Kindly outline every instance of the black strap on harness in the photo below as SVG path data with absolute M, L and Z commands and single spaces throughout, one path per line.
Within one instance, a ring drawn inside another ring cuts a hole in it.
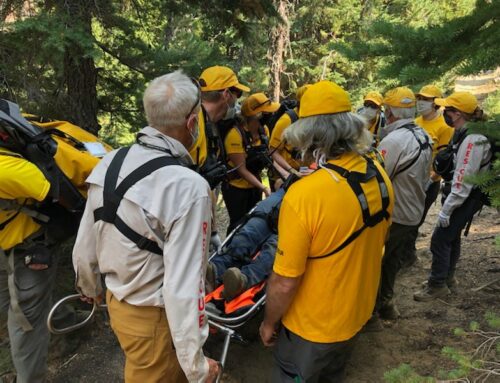
M 128 239 L 136 244 L 138 248 L 160 255 L 162 255 L 163 251 L 156 242 L 147 238 L 136 232 L 125 223 L 117 214 L 118 208 L 126 192 L 135 184 L 153 172 L 163 167 L 171 165 L 181 165 L 177 158 L 165 156 L 155 158 L 145 163 L 133 171 L 117 186 L 117 182 L 119 173 L 130 147 L 119 149 L 110 164 L 104 180 L 103 201 L 103 206 L 94 211 L 94 218 L 95 222 L 101 220 L 108 223 L 114 224 L 117 229 Z
M 361 235 L 362 232 L 368 227 L 374 227 L 385 219 L 388 220 L 390 215 L 387 210 L 390 203 L 388 188 L 381 173 L 370 158 L 366 157 L 367 165 L 367 170 L 366 174 L 361 173 L 348 170 L 339 166 L 327 163 L 323 166 L 336 172 L 341 176 L 346 179 L 349 185 L 355 194 L 362 210 L 363 224 L 359 229 L 355 231 L 340 245 L 332 251 L 324 255 L 313 257 L 309 257 L 310 260 L 322 259 L 337 253 L 345 248 Z M 375 177 L 377 180 L 381 196 L 382 204 L 381 210 L 373 215 L 370 214 L 369 208 L 366 196 L 361 185 L 366 183 Z
M 419 145 L 418 153 L 411 159 L 407 165 L 397 171 L 394 175 L 394 177 L 399 174 L 407 170 L 413 166 L 417 162 L 423 150 L 431 149 L 432 151 L 432 147 L 429 141 L 429 137 L 424 133 L 425 140 L 423 143 L 418 137 L 415 132 L 415 129 L 417 129 L 417 126 L 413 124 L 408 124 L 401 127 L 406 129 L 410 131 Z
M 296 121 L 297 121 L 299 117 L 298 118 L 297 112 L 293 109 L 289 109 L 285 111 L 285 115 L 286 114 L 288 115 L 290 119 L 292 124 Z

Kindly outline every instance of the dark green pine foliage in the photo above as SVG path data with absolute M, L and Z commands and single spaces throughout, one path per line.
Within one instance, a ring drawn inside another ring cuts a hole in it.
M 10 0 L 0 3 L 0 96 L 16 101 L 27 111 L 55 118 L 69 120 L 93 132 L 103 127 L 100 133 L 112 143 L 117 144 L 131 142 L 134 132 L 145 124 L 142 108 L 142 94 L 148 81 L 159 75 L 180 69 L 193 76 L 198 76 L 203 68 L 216 64 L 229 65 L 242 72 L 242 78 L 255 88 L 262 88 L 262 77 L 250 74 L 249 63 L 258 67 L 265 65 L 265 43 L 258 35 L 259 25 L 278 15 L 270 0 L 247 1 L 187 0 L 138 0 L 116 1 L 59 0 L 31 1 Z M 254 53 L 259 49 L 263 50 L 260 55 Z

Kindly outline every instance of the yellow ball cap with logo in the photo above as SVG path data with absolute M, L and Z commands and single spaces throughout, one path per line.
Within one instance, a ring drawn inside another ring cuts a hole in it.
M 390 90 L 386 92 L 383 103 L 389 106 L 395 107 L 404 108 L 414 107 L 416 103 L 416 99 L 414 94 L 409 88 L 405 87 L 399 87 Z
M 383 102 L 383 97 L 379 92 L 375 91 L 369 91 L 365 96 L 363 101 L 371 101 L 375 103 L 376 105 L 381 106 Z
M 299 115 L 300 118 L 308 117 L 318 115 L 324 115 L 345 112 L 350 112 L 352 108 L 349 95 L 346 91 L 336 84 L 330 81 L 321 81 L 310 86 L 305 92 L 301 99 Z
M 426 85 L 425 87 L 424 85 L 416 95 L 425 97 L 430 98 L 440 98 L 442 97 L 442 93 L 441 89 L 434 85 Z
M 469 92 L 456 92 L 445 98 L 438 98 L 434 100 L 434 103 L 439 106 L 452 107 L 462 112 L 470 114 L 474 113 L 478 106 L 478 102 L 475 96 Z
M 311 85 L 312 84 L 306 84 L 300 87 L 296 90 L 296 101 L 300 103 L 302 97 L 305 92 Z
M 276 102 L 272 102 L 264 93 L 256 93 L 246 98 L 243 102 L 241 108 L 241 114 L 246 117 L 254 116 L 260 113 L 265 112 L 272 113 L 279 109 L 280 104 Z
M 249 92 L 250 88 L 240 83 L 239 82 L 237 77 L 233 70 L 227 67 L 223 66 L 214 66 L 208 68 L 204 70 L 200 76 L 199 81 L 200 86 L 202 91 L 215 91 L 222 90 L 233 87 L 238 89 L 244 92 Z

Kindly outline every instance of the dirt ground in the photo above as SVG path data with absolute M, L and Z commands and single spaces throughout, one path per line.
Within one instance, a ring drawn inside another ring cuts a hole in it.
M 431 259 L 428 249 L 433 226 L 438 212 L 436 204 L 431 210 L 417 242 L 419 261 L 409 269 L 400 273 L 396 287 L 396 302 L 402 316 L 397 322 L 383 322 L 383 329 L 379 332 L 361 333 L 353 355 L 348 365 L 346 383 L 383 382 L 385 372 L 404 363 L 410 364 L 420 375 L 437 377 L 440 370 L 450 370 L 455 364 L 441 354 L 443 346 L 452 346 L 468 351 L 478 346 L 477 341 L 455 337 L 452 331 L 457 327 L 467 327 L 472 320 L 484 323 L 484 314 L 490 310 L 500 315 L 500 293 L 493 293 L 482 290 L 474 293 L 471 289 L 482 285 L 500 276 L 500 252 L 494 246 L 494 236 L 500 235 L 500 217 L 496 210 L 484 208 L 480 216 L 475 218 L 469 234 L 462 242 L 462 256 L 457 274 L 460 284 L 453 294 L 445 299 L 427 303 L 414 302 L 412 296 L 426 278 L 430 269 Z M 99 313 L 94 324 L 81 333 L 72 335 L 72 339 L 78 339 L 82 342 L 77 349 L 62 357 L 55 357 L 59 346 L 54 345 L 50 365 L 50 382 L 119 382 L 123 380 L 124 356 L 108 325 L 105 313 Z M 257 316 L 241 330 L 249 344 L 233 342 L 230 347 L 227 363 L 222 382 L 237 383 L 268 382 L 273 362 L 271 350 L 264 348 L 258 339 L 257 332 L 261 317 Z M 222 347 L 222 338 L 216 334 L 210 336 L 207 346 L 207 354 L 217 358 Z M 8 370 L 8 342 L 3 331 L 0 347 L 0 372 Z M 496 381 L 492 377 L 488 382 Z

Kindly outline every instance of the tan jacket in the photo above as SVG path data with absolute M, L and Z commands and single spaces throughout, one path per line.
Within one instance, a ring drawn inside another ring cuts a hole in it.
M 419 144 L 410 130 L 401 127 L 413 123 L 413 119 L 402 119 L 386 126 L 384 130 L 386 134 L 380 143 L 378 148 L 384 157 L 384 167 L 392 182 L 395 196 L 395 203 L 392 221 L 399 224 L 411 226 L 419 223 L 423 215 L 425 199 L 425 187 L 430 175 L 430 169 L 432 157 L 432 152 L 431 148 L 424 150 L 419 154 Z M 430 145 L 432 145 L 432 141 L 427 133 L 422 128 L 416 127 L 415 133 L 420 141 L 424 142 L 427 135 Z M 408 168 L 404 170 L 417 157 L 419 158 Z
M 101 275 L 105 275 L 106 286 L 119 301 L 123 300 L 132 305 L 165 307 L 167 317 L 179 362 L 190 382 L 203 382 L 208 372 L 208 364 L 203 354 L 202 347 L 208 335 L 208 327 L 204 309 L 204 280 L 210 231 L 211 203 L 208 184 L 200 175 L 183 166 L 166 166 L 152 173 L 137 183 L 127 191 L 118 209 L 118 216 L 130 227 L 138 233 L 156 242 L 163 250 L 163 256 L 141 250 L 132 242 L 121 234 L 114 225 L 100 221 L 94 222 L 93 211 L 102 206 L 104 177 L 116 150 L 104 157 L 87 180 L 90 185 L 87 203 L 73 252 L 77 288 L 84 296 L 95 297 L 103 292 L 100 282 Z M 150 127 L 146 127 L 140 131 L 142 141 L 155 146 L 168 149 L 186 165 L 193 163 L 188 152 L 179 142 Z M 135 144 L 130 150 L 120 171 L 118 184 L 132 171 L 147 161 L 167 154 L 159 150 Z

